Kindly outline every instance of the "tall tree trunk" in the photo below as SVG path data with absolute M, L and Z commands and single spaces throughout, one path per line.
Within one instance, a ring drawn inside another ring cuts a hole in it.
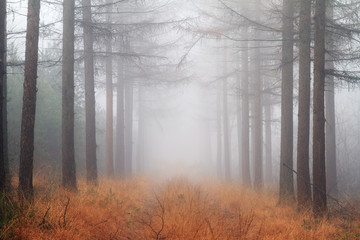
M 106 173 L 107 177 L 112 178 L 114 175 L 113 152 L 113 88 L 112 83 L 113 85 L 112 78 L 112 42 L 111 25 L 112 17 L 111 19 L 112 5 L 112 0 L 106 0 L 107 8 L 107 21 L 108 25 L 107 27 L 110 33 L 106 41 L 106 50 L 107 54 L 106 61 Z
M 281 139 L 280 174 L 280 202 L 285 202 L 294 198 L 293 173 L 292 168 L 293 170 L 293 46 L 294 44 L 293 37 L 294 7 L 293 0 L 283 0 L 283 15 L 282 19 L 283 23 L 282 36 L 283 34 L 282 57 L 282 83 L 281 106 Z
M 93 29 L 91 15 L 91 0 L 82 0 L 83 21 L 84 41 L 84 53 L 85 75 L 85 103 L 86 141 L 86 158 L 87 180 L 87 184 L 97 184 L 97 171 L 96 148 L 96 137 L 95 114 L 95 100 L 94 77 L 94 67 L 93 44 Z
M 224 75 L 223 73 L 224 78 L 222 83 L 223 91 L 223 116 L 224 138 L 224 162 L 225 178 L 226 182 L 231 180 L 230 165 L 230 142 L 229 129 L 228 108 L 228 85 L 227 58 L 227 47 L 226 45 L 224 50 L 223 48 L 223 53 Z
M 23 203 L 23 196 L 28 202 L 33 202 L 33 163 L 34 141 L 35 109 L 36 111 L 36 95 L 37 89 L 36 85 L 37 79 L 38 51 L 39 29 L 40 0 L 28 0 L 28 7 L 27 24 L 26 41 L 25 64 L 25 71 L 22 114 L 21 131 L 20 156 L 19 179 L 19 196 Z
M 139 173 L 143 173 L 144 171 L 144 164 L 145 166 L 144 159 L 144 152 L 145 134 L 144 129 L 145 125 L 144 112 L 144 104 L 145 104 L 144 100 L 144 96 L 145 90 L 144 92 L 144 87 L 140 82 L 138 89 L 138 117 L 139 117 L 138 122 L 138 136 L 137 143 L 138 141 L 137 148 L 137 163 L 138 169 L 137 169 Z
M 310 117 L 310 110 L 311 62 L 311 45 L 311 4 L 312 0 L 302 0 L 300 3 L 300 11 L 299 34 L 300 41 L 299 42 L 299 96 L 298 119 L 297 157 L 297 186 L 298 204 L 299 208 L 308 208 L 311 202 L 311 188 L 310 184 L 309 161 Z
M 221 93 L 222 95 L 221 88 L 220 73 L 219 69 L 220 63 L 219 58 L 220 60 L 220 48 L 219 43 L 218 45 L 218 51 L 217 55 L 218 61 L 217 73 L 216 88 L 216 130 L 217 136 L 216 134 L 217 140 L 217 156 L 216 160 L 217 164 L 217 175 L 220 180 L 222 177 L 222 125 L 221 120 L 222 122 L 221 114 L 222 110 L 221 105 Z M 217 42 L 218 44 L 220 39 L 218 37 Z
M 253 113 L 254 120 L 254 124 L 253 128 L 254 134 L 254 189 L 261 189 L 263 186 L 263 178 L 262 139 L 262 107 L 261 94 L 262 90 L 261 67 L 260 42 L 255 40 L 254 55 L 254 100 L 254 115 Z M 257 22 L 260 22 L 260 6 L 261 4 L 259 0 L 254 2 L 255 4 Z M 255 39 L 259 39 L 260 35 L 259 30 L 255 29 Z
M 75 161 L 74 138 L 74 40 L 75 42 L 74 33 L 74 10 L 75 4 L 74 0 L 64 1 L 63 18 L 63 55 L 62 62 L 63 60 L 62 71 L 62 180 L 64 188 L 76 189 L 76 168 Z
M 266 153 L 265 151 L 266 157 L 266 162 L 265 167 L 266 165 L 265 175 L 265 179 L 267 183 L 271 184 L 273 180 L 272 161 L 272 111 L 271 98 L 271 94 L 267 94 L 267 102 L 265 105 L 265 147 Z
M 314 58 L 314 85 L 313 108 L 313 182 L 314 186 L 313 191 L 313 209 L 316 216 L 320 216 L 325 212 L 327 207 L 326 196 L 326 184 L 325 161 L 325 126 L 324 103 L 325 69 L 325 46 L 326 4 L 326 0 L 316 0 L 315 9 L 315 35 Z
M 6 184 L 7 173 L 6 172 L 5 147 L 4 138 L 3 139 L 4 133 L 4 126 L 3 122 L 6 121 L 6 112 L 2 110 L 6 102 L 6 98 L 4 98 L 4 84 L 6 80 L 6 0 L 0 2 L 0 115 L 0 172 L 0 194 L 5 190 Z
M 250 130 L 249 121 L 249 77 L 248 54 L 248 41 L 243 41 L 241 45 L 241 72 L 242 70 L 241 79 L 242 105 L 242 129 L 241 133 L 242 153 L 241 157 L 242 161 L 242 181 L 245 187 L 251 187 L 250 162 L 250 157 L 249 153 L 250 149 L 250 145 L 249 128 Z M 242 36 L 244 37 L 248 36 L 248 28 L 243 26 L 242 32 Z
M 116 159 L 115 164 L 117 175 L 118 177 L 123 179 L 126 177 L 125 162 L 125 143 L 124 132 L 125 128 L 124 117 L 124 70 L 123 59 L 120 57 L 118 60 L 118 68 L 117 91 L 117 105 L 116 128 Z
M 326 134 L 325 138 L 326 150 L 326 173 L 327 191 L 329 194 L 336 195 L 337 193 L 337 178 L 336 155 L 336 133 L 335 110 L 335 94 L 334 79 L 333 75 L 330 74 L 326 76 L 325 94 L 326 108 Z M 333 35 L 329 32 L 327 32 L 326 37 L 326 48 L 327 52 L 331 52 L 334 48 Z M 326 61 L 326 70 L 330 72 L 334 71 L 334 66 L 333 57 L 329 54 L 325 54 Z M 327 5 L 327 12 L 326 10 L 327 19 L 333 19 L 333 8 L 331 5 L 330 0 Z
M 242 96 L 241 87 L 241 75 L 239 74 L 237 75 L 236 86 L 236 111 L 237 131 L 237 137 L 238 147 L 239 175 L 241 180 L 242 178 L 242 162 L 241 158 L 242 154 L 242 144 L 241 140 L 242 136 L 242 119 L 241 112 L 242 114 L 241 103 L 241 94 Z M 241 56 L 237 55 L 237 60 L 238 66 L 240 69 L 240 57 Z
M 130 179 L 132 175 L 133 149 L 133 95 L 133 81 L 128 71 L 125 71 L 125 159 L 126 177 Z M 129 51 L 129 44 L 127 41 L 127 51 Z M 130 69 L 128 65 L 126 69 Z

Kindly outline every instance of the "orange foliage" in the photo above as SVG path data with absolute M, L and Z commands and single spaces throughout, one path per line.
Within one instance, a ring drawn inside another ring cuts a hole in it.
M 4 227 L 1 238 L 24 239 L 128 239 L 270 239 L 360 239 L 360 222 L 358 218 L 346 221 L 340 217 L 318 220 L 313 219 L 310 213 L 299 213 L 291 207 L 285 207 L 277 206 L 277 197 L 272 191 L 265 191 L 261 193 L 246 189 L 236 184 L 228 184 L 216 182 L 191 183 L 184 179 L 177 179 L 166 182 L 157 182 L 146 179 L 135 179 L 127 181 L 115 181 L 101 180 L 98 187 L 87 187 L 84 181 L 80 181 L 77 193 L 68 192 L 60 188 L 55 184 L 47 184 L 37 181 L 35 203 L 33 207 L 28 210 L 11 223 Z

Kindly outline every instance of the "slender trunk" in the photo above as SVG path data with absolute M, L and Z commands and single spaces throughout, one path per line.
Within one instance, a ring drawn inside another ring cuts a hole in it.
M 75 161 L 74 138 L 74 38 L 74 10 L 75 4 L 74 0 L 64 1 L 63 17 L 64 21 L 63 26 L 63 55 L 62 62 L 63 60 L 62 71 L 62 183 L 65 188 L 76 189 L 76 168 Z
M 326 150 L 326 174 L 327 190 L 329 194 L 336 195 L 337 193 L 337 178 L 336 155 L 336 134 L 335 111 L 335 96 L 334 77 L 330 74 L 326 76 L 325 96 L 326 106 L 326 134 L 325 138 Z M 327 52 L 331 52 L 334 48 L 333 36 L 329 31 L 326 36 L 326 48 Z M 327 61 L 325 66 L 327 71 L 331 72 L 334 70 L 334 66 L 333 57 L 327 53 L 325 57 Z M 328 19 L 333 19 L 333 8 L 329 2 L 326 13 Z
M 267 96 L 267 102 L 265 105 L 265 147 L 266 153 L 265 151 L 266 157 L 266 164 L 265 179 L 267 183 L 271 184 L 273 179 L 272 162 L 272 113 L 271 96 L 269 93 Z
M 145 128 L 144 122 L 145 124 L 144 115 L 144 103 L 145 105 L 144 98 L 144 86 L 140 84 L 139 83 L 138 96 L 139 105 L 138 108 L 138 118 L 139 116 L 138 123 L 138 138 L 137 143 L 138 141 L 137 152 L 137 160 L 138 172 L 143 174 L 144 170 L 144 145 L 145 137 L 144 126 Z
M 294 46 L 293 36 L 294 26 L 293 28 L 294 16 L 294 9 L 293 0 L 283 0 L 283 26 L 282 63 L 282 72 L 281 117 L 281 145 L 280 168 L 280 202 L 285 202 L 291 200 L 293 200 L 294 196 L 293 173 L 293 44 Z
M 34 141 L 35 109 L 36 111 L 36 95 L 37 89 L 36 85 L 37 79 L 38 50 L 39 28 L 40 0 L 28 0 L 28 7 L 27 24 L 26 41 L 25 64 L 25 72 L 22 113 L 21 132 L 20 155 L 19 182 L 19 196 L 23 203 L 23 196 L 28 202 L 33 202 L 33 163 Z
M 216 93 L 216 122 L 217 142 L 217 175 L 220 180 L 222 177 L 222 137 L 221 110 L 221 83 L 219 78 L 220 74 L 217 74 Z M 220 57 L 220 51 L 218 51 L 218 60 Z M 220 73 L 220 71 L 217 72 Z
M 112 178 L 114 175 L 113 152 L 113 88 L 112 83 L 113 85 L 112 78 L 112 44 L 111 24 L 112 0 L 106 0 L 107 7 L 106 9 L 107 13 L 107 21 L 108 25 L 107 27 L 110 32 L 108 37 L 106 40 L 106 50 L 107 54 L 106 61 L 106 174 L 108 178 Z
M 224 66 L 224 78 L 222 83 L 223 91 L 223 117 L 224 137 L 224 162 L 225 178 L 226 182 L 231 180 L 230 165 L 230 142 L 229 129 L 228 108 L 228 80 L 227 73 L 228 75 L 227 68 L 227 50 L 226 48 L 223 50 L 224 58 L 223 62 Z
M 239 175 L 241 180 L 242 178 L 242 169 L 241 171 L 242 163 L 241 157 L 242 155 L 242 144 L 241 140 L 242 136 L 242 126 L 241 121 L 242 123 L 242 119 L 241 112 L 242 114 L 241 103 L 241 94 L 242 96 L 241 89 L 241 76 L 239 75 L 237 76 L 236 85 L 236 90 L 237 88 L 236 95 L 236 111 L 237 131 L 238 151 L 239 171 Z M 238 59 L 237 58 L 237 62 L 240 66 L 240 57 L 241 56 L 237 55 Z
M 118 64 L 118 68 L 117 91 L 117 100 L 116 133 L 116 159 L 115 164 L 117 175 L 118 177 L 123 179 L 126 177 L 125 164 L 125 151 L 124 124 L 124 72 L 123 59 L 119 57 Z
M 132 174 L 133 142 L 133 135 L 132 137 L 133 131 L 133 84 L 132 80 L 129 75 L 127 71 L 125 71 L 125 160 L 126 176 L 127 178 L 131 178 Z
M 263 186 L 263 178 L 262 145 L 262 107 L 261 94 L 262 90 L 261 69 L 260 43 L 259 41 L 258 41 L 255 42 L 254 57 L 254 102 L 254 115 L 253 113 L 254 120 L 254 124 L 253 128 L 254 134 L 254 189 L 261 189 Z M 257 22 L 261 21 L 260 20 L 260 0 L 255 1 L 256 7 L 255 5 L 256 10 Z M 259 30 L 255 29 L 255 39 L 259 39 L 260 35 Z
M 250 145 L 249 128 L 250 130 L 249 121 L 249 82 L 248 49 L 248 41 L 243 41 L 241 46 L 242 48 L 241 57 L 242 67 L 241 71 L 242 71 L 241 83 L 242 97 L 242 134 L 241 138 L 242 148 L 242 156 L 241 154 L 242 162 L 242 180 L 244 185 L 248 187 L 252 186 L 251 185 L 250 164 Z M 242 30 L 242 36 L 245 37 L 248 35 L 248 28 L 244 27 Z
M 93 44 L 93 29 L 91 15 L 91 0 L 82 0 L 83 16 L 84 45 L 84 53 L 85 75 L 85 108 L 86 114 L 85 118 L 86 124 L 86 158 L 87 180 L 87 184 L 97 184 L 97 171 L 96 148 L 96 137 L 95 114 L 95 100 L 94 77 L 94 67 Z
M 326 5 L 326 0 L 316 0 L 315 9 L 315 34 L 314 57 L 314 85 L 313 108 L 313 182 L 314 186 L 313 191 L 313 209 L 316 216 L 322 216 L 326 211 L 327 206 L 326 199 L 326 184 L 325 161 L 325 126 L 324 103 L 325 70 L 325 27 L 326 23 L 325 19 Z
M 311 4 L 312 0 L 304 0 L 300 2 L 300 9 L 299 36 L 300 40 L 299 45 L 299 96 L 298 119 L 297 157 L 297 186 L 298 204 L 299 208 L 308 208 L 311 202 L 311 191 L 309 167 L 309 162 L 310 116 L 311 67 L 311 50 L 310 46 L 311 42 Z
M 4 142 L 4 121 L 6 121 L 6 112 L 2 110 L 6 103 L 6 98 L 4 98 L 4 85 L 6 77 L 6 1 L 1 1 L 0 4 L 0 115 L 0 172 L 0 194 L 5 190 L 7 174 L 6 171 L 5 148 L 6 146 Z

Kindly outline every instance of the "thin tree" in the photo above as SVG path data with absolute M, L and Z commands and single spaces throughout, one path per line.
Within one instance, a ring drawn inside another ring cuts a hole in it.
M 325 157 L 325 118 L 324 101 L 325 79 L 325 36 L 326 14 L 326 0 L 316 0 L 315 9 L 315 34 L 314 57 L 314 79 L 313 102 L 313 182 L 314 186 L 313 189 L 313 211 L 316 216 L 320 216 L 325 213 L 327 208 L 326 189 Z
M 144 96 L 145 92 L 144 85 L 140 83 L 139 82 L 138 91 L 138 125 L 137 154 L 137 169 L 139 173 L 143 173 L 145 169 L 144 155 L 145 143 L 145 124 L 146 120 L 144 119 L 145 115 L 145 105 L 144 107 L 145 101 Z
M 94 78 L 94 67 L 93 44 L 93 29 L 91 13 L 91 0 L 82 0 L 83 23 L 84 41 L 84 54 L 85 76 L 85 104 L 86 144 L 86 158 L 87 180 L 87 184 L 97 184 L 97 171 L 96 148 L 96 138 L 95 115 L 95 101 Z
M 111 19 L 112 5 L 112 0 L 107 0 L 106 2 L 107 8 L 106 6 L 107 12 L 107 18 L 106 20 L 108 25 L 107 27 L 109 31 L 109 35 L 106 40 L 106 55 L 107 53 L 106 60 L 106 171 L 107 177 L 112 178 L 114 175 L 113 152 L 113 98 L 112 65 L 112 42 L 111 25 L 112 17 Z
M 220 180 L 222 177 L 222 126 L 221 119 L 222 121 L 221 112 L 222 108 L 221 107 L 221 93 L 222 95 L 221 88 L 221 83 L 219 78 L 220 74 L 219 67 L 216 67 L 217 71 L 216 90 L 216 124 L 217 154 L 217 161 L 216 159 L 217 165 L 217 175 Z M 220 58 L 220 49 L 218 46 L 217 56 L 217 59 L 219 62 Z M 220 41 L 220 37 L 218 37 L 217 40 L 218 45 Z
M 326 75 L 325 93 L 326 111 L 325 110 L 326 118 L 326 134 L 325 138 L 326 150 L 326 176 L 327 190 L 329 194 L 336 195 L 337 193 L 337 177 L 336 154 L 336 134 L 335 111 L 335 94 L 334 77 L 331 73 Z M 325 55 L 326 61 L 325 65 L 326 71 L 330 72 L 334 72 L 334 59 L 331 54 L 332 50 L 334 50 L 334 36 L 330 31 L 326 31 L 326 50 L 327 54 Z M 327 5 L 327 9 L 326 13 L 328 21 L 333 19 L 333 8 L 329 0 Z
M 225 180 L 230 182 L 231 178 L 230 165 L 230 140 L 229 129 L 228 108 L 228 80 L 227 63 L 228 65 L 227 58 L 227 47 L 226 45 L 224 50 L 223 48 L 223 72 L 224 70 L 222 85 L 222 101 L 223 124 L 224 149 L 224 160 Z M 226 41 L 223 40 L 225 45 Z
M 76 168 L 75 161 L 74 138 L 74 44 L 75 40 L 74 35 L 74 18 L 75 0 L 69 0 L 64 2 L 63 17 L 63 55 L 62 62 L 63 60 L 62 71 L 62 180 L 64 188 L 76 189 Z
M 302 0 L 300 4 L 299 39 L 299 96 L 298 119 L 297 153 L 297 188 L 298 204 L 299 208 L 307 208 L 311 202 L 311 192 L 309 166 L 309 143 L 310 135 L 309 137 L 310 127 L 310 102 L 311 70 L 311 51 L 310 47 L 311 41 L 311 4 L 312 0 Z
M 6 100 L 3 95 L 4 91 L 3 90 L 6 77 L 6 0 L 0 2 L 0 194 L 5 190 L 7 174 L 6 173 L 6 165 L 4 149 L 5 145 L 3 139 L 4 134 L 3 127 L 3 122 L 6 117 L 5 113 L 2 109 Z
M 241 48 L 242 49 L 241 54 L 241 73 L 242 71 L 241 80 L 242 106 L 242 129 L 241 134 L 242 152 L 241 156 L 242 162 L 242 181 L 245 186 L 249 187 L 251 186 L 250 165 L 250 156 L 249 152 L 250 145 L 249 128 L 250 130 L 249 121 L 249 71 L 248 41 L 242 41 Z M 248 34 L 248 30 L 247 26 L 243 26 L 241 35 L 245 38 Z
M 293 47 L 294 43 L 293 38 L 294 6 L 293 0 L 283 0 L 283 6 L 282 19 L 283 23 L 282 32 L 283 37 L 282 46 L 282 75 L 281 98 L 281 144 L 280 167 L 280 202 L 283 202 L 292 199 L 294 195 L 293 176 L 292 167 L 293 169 Z
M 125 170 L 125 155 L 124 122 L 124 66 L 122 57 L 119 57 L 118 62 L 118 66 L 117 89 L 117 105 L 116 128 L 116 150 L 115 165 L 118 178 L 125 178 L 126 171 Z
M 261 66 L 260 45 L 260 41 L 255 41 L 254 46 L 254 70 L 253 74 L 254 78 L 254 109 L 253 118 L 254 150 L 254 189 L 261 189 L 263 186 L 263 178 L 262 139 L 262 104 L 262 87 Z M 254 1 L 255 6 L 256 22 L 260 22 L 260 1 Z M 254 29 L 254 38 L 259 40 L 260 34 L 259 29 Z
M 265 179 L 267 183 L 272 183 L 273 176 L 272 165 L 272 113 L 271 94 L 267 94 L 265 95 L 266 99 L 266 103 L 264 103 L 265 121 L 265 157 L 266 155 L 265 164 L 266 168 L 265 173 Z
M 20 154 L 19 179 L 19 194 L 21 201 L 26 200 L 32 203 L 33 199 L 33 163 L 34 141 L 35 109 L 36 111 L 36 95 L 37 89 L 36 85 L 37 79 L 38 53 L 39 28 L 40 0 L 28 0 L 28 7 L 27 22 L 26 41 L 25 64 L 23 101 L 22 114 L 21 131 Z

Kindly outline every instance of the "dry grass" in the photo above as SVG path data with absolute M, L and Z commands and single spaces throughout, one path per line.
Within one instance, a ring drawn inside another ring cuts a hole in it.
M 140 239 L 272 239 L 360 239 L 360 220 L 353 217 L 350 221 L 340 217 L 332 217 L 328 219 L 316 220 L 312 218 L 310 213 L 298 213 L 294 208 L 277 206 L 277 196 L 270 192 L 257 193 L 251 190 L 243 189 L 239 185 L 224 184 L 216 182 L 191 183 L 183 179 L 177 179 L 162 183 L 157 182 L 146 179 L 133 179 L 135 180 L 118 182 L 102 180 L 98 187 L 87 187 L 84 182 L 80 180 L 78 193 L 72 193 L 59 188 L 57 184 L 41 181 L 36 183 L 36 200 L 34 206 L 21 214 L 3 228 L 0 232 L 0 239 Z

